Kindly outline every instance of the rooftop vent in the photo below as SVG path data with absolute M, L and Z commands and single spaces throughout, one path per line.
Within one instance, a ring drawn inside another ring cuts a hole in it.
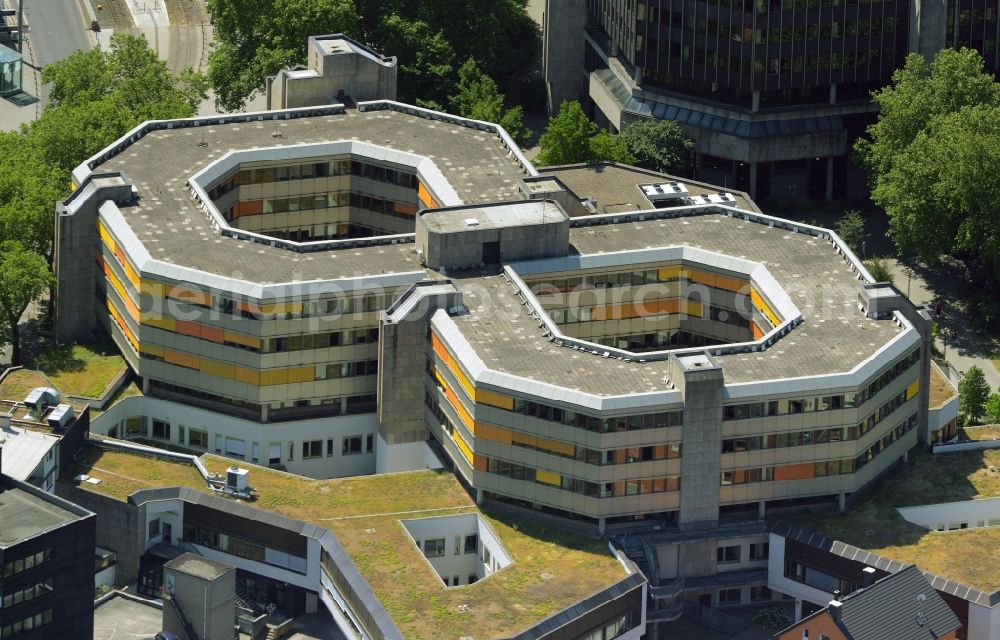
M 673 205 L 678 205 L 686 202 L 688 195 L 688 191 L 685 185 L 678 182 L 668 182 L 655 184 L 637 185 L 649 202 L 658 208 Z
M 29 392 L 23 403 L 33 412 L 42 412 L 49 407 L 55 405 L 59 404 L 61 397 L 58 391 L 50 387 L 38 387 Z
M 50 428 L 57 429 L 61 429 L 65 428 L 73 421 L 74 413 L 73 407 L 68 404 L 59 404 L 49 415 L 47 420 Z
M 247 490 L 249 486 L 249 470 L 234 466 L 228 468 L 226 474 L 226 488 L 235 492 L 243 492 Z

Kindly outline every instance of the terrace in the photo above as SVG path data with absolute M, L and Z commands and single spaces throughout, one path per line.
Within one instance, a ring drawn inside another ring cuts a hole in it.
M 874 494 L 844 514 L 818 515 L 814 513 L 781 518 L 786 522 L 900 562 L 917 564 L 921 569 L 988 593 L 1000 587 L 1000 563 L 996 562 L 996 549 L 1000 544 L 1000 527 L 943 532 L 930 531 L 905 521 L 896 508 L 1000 496 L 1000 450 L 992 450 L 934 455 L 915 447 L 907 464 L 885 480 Z
M 477 512 L 478 508 L 454 476 L 447 472 L 422 471 L 330 480 L 312 480 L 242 463 L 251 470 L 251 484 L 258 493 L 253 506 L 332 530 L 406 638 L 462 637 L 490 638 L 510 636 L 624 578 L 626 574 L 603 541 L 583 537 L 530 521 L 491 513 L 487 508 L 479 512 L 512 556 L 514 564 L 473 585 L 447 589 L 409 537 L 399 520 Z M 194 466 L 154 457 L 90 447 L 83 449 L 72 472 L 102 479 L 100 485 L 80 484 L 80 488 L 122 500 L 138 490 L 167 486 L 185 486 L 210 493 Z M 200 458 L 210 472 L 223 473 L 233 461 L 207 454 Z
M 957 395 L 957 390 L 936 365 L 931 366 L 929 408 L 934 409 L 939 408 L 947 402 Z

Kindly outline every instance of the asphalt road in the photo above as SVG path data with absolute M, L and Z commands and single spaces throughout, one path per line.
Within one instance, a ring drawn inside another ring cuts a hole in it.
M 33 52 L 36 66 L 41 66 L 64 59 L 79 49 L 90 49 L 95 43 L 77 0 L 24 0 L 24 10 L 29 29 L 28 35 Z

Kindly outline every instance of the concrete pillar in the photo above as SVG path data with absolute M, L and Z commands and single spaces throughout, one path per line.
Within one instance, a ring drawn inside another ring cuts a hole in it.
M 826 201 L 831 201 L 833 197 L 834 167 L 834 156 L 828 156 L 827 159 L 826 173 L 825 196 Z
M 906 452 L 905 450 L 902 456 L 902 461 L 904 464 L 908 463 L 908 449 Z
M 766 500 L 762 500 L 758 502 L 758 520 L 764 520 L 766 515 Z
M 262 403 L 261 408 L 261 422 L 266 424 L 269 420 L 269 403 Z
M 794 605 L 794 622 L 801 620 L 802 616 L 802 600 L 797 598 L 796 597 Z
M 747 191 L 752 199 L 757 197 L 757 179 L 758 163 L 752 161 L 749 165 L 749 182 Z
M 846 511 L 846 492 L 840 492 L 838 495 L 838 510 L 842 513 Z
M 606 518 L 598 518 L 598 532 L 600 535 L 604 535 L 606 528 Z
M 150 381 L 149 377 L 143 377 L 141 380 L 142 391 L 144 395 L 149 395 L 150 391 Z
M 760 91 L 754 91 L 752 95 L 752 112 L 755 113 L 759 112 L 760 102 Z
M 484 501 L 485 497 L 485 493 L 483 489 L 477 487 L 476 491 L 476 495 L 475 500 L 477 505 L 482 505 Z
M 544 78 L 547 92 L 546 105 L 549 114 L 553 114 L 558 111 L 563 101 L 579 99 L 581 89 L 583 82 L 585 43 L 584 36 L 588 13 L 585 0 L 545 0 L 543 18 L 543 45 L 542 58 Z
M 830 88 L 829 101 L 830 105 L 835 105 L 837 98 L 837 83 L 831 83 Z

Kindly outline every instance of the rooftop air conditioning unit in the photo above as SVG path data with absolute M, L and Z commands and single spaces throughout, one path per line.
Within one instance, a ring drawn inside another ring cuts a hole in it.
M 249 470 L 233 466 L 227 469 L 226 478 L 226 488 L 238 492 L 246 491 L 249 486 Z

